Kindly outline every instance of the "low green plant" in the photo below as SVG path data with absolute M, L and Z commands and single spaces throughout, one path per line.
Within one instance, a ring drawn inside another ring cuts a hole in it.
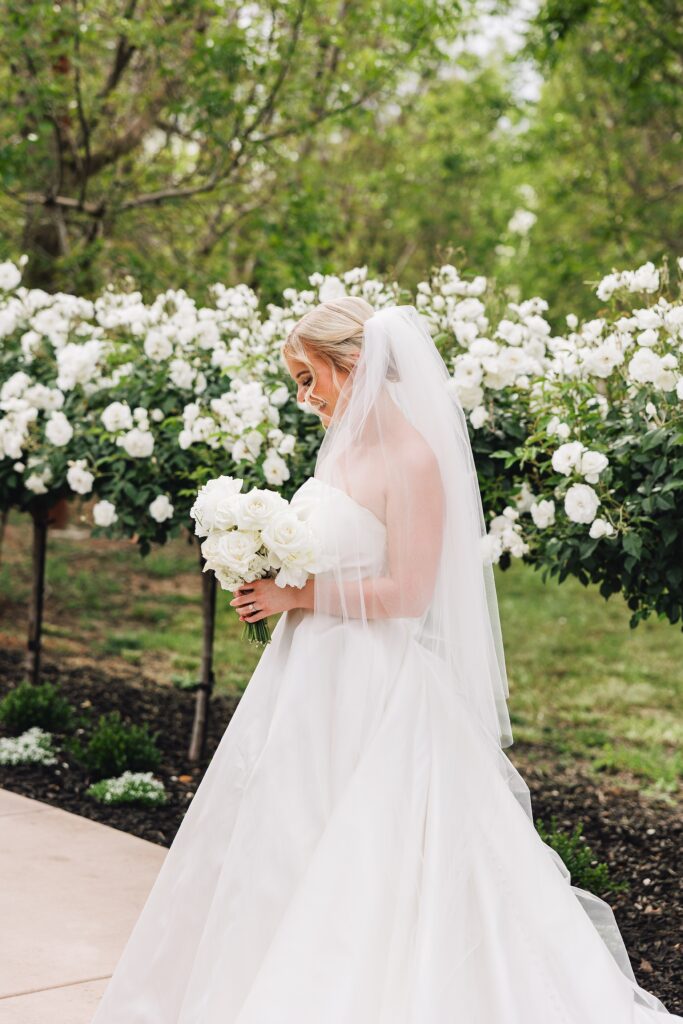
M 189 692 L 193 692 L 197 690 L 199 683 L 196 677 L 196 673 L 187 672 L 183 673 L 175 673 L 171 675 L 171 682 L 174 687 L 179 690 Z
M 68 732 L 74 725 L 74 710 L 66 698 L 60 694 L 56 686 L 48 682 L 35 685 L 24 680 L 11 690 L 0 703 L 0 719 L 11 734 L 18 735 L 35 726 L 50 732 Z
M 629 886 L 627 882 L 617 882 L 612 880 L 607 863 L 599 861 L 583 836 L 583 824 L 578 822 L 571 833 L 558 829 L 557 818 L 552 815 L 549 830 L 541 818 L 536 819 L 536 829 L 542 840 L 558 853 L 571 875 L 571 883 L 600 897 L 628 890 Z
M 90 785 L 85 791 L 86 795 L 101 803 L 109 805 L 118 804 L 139 804 L 147 806 L 153 806 L 165 804 L 168 799 L 162 781 L 153 778 L 152 772 L 136 772 L 126 771 L 117 777 L 103 779 Z
M 161 758 L 161 752 L 155 742 L 159 732 L 151 734 L 147 725 L 126 725 L 122 720 L 120 711 L 115 710 L 106 714 L 100 715 L 92 733 L 84 744 L 79 738 L 72 739 L 69 744 L 70 753 L 78 761 L 97 779 L 104 779 L 122 774 L 125 770 L 136 771 L 154 771 L 159 765 Z

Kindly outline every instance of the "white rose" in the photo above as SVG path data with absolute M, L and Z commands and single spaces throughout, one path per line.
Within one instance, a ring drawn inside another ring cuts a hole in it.
M 583 453 L 581 457 L 580 467 L 580 471 L 588 483 L 597 483 L 600 475 L 608 465 L 608 460 L 605 454 L 589 450 Z
M 261 544 L 261 535 L 255 531 L 230 530 L 218 533 L 215 549 L 215 558 L 219 564 L 233 572 L 242 575 L 249 571 L 250 564 Z
M 309 525 L 289 509 L 275 516 L 262 532 L 263 542 L 268 550 L 273 552 L 281 562 L 282 569 L 276 580 L 279 586 L 285 586 L 287 580 L 294 581 L 289 572 L 293 571 L 295 577 L 301 582 L 291 582 L 291 585 L 301 586 L 305 579 L 305 573 L 316 570 L 318 563 L 315 548 L 314 538 Z
M 477 385 L 471 386 L 462 384 L 455 378 L 450 378 L 446 383 L 447 390 L 454 394 L 465 411 L 473 409 L 482 403 L 484 396 L 484 392 L 481 386 Z
M 66 416 L 60 412 L 53 412 L 45 427 L 45 434 L 49 442 L 56 446 L 64 446 L 70 441 L 73 435 L 74 431 Z
M 216 504 L 214 510 L 213 529 L 223 531 L 234 529 L 237 525 L 237 517 L 238 503 L 240 495 L 237 493 L 220 499 Z
M 161 523 L 173 517 L 174 511 L 174 507 L 167 495 L 160 494 L 149 504 L 149 513 L 156 522 Z
M 324 283 L 320 286 L 319 293 L 319 297 L 321 302 L 332 300 L 346 295 L 346 289 L 342 281 L 334 275 L 326 276 Z
M 121 445 L 129 456 L 137 458 L 149 457 L 152 453 L 154 446 L 154 440 L 153 435 L 149 432 L 135 427 L 122 436 L 121 441 Z
M 503 552 L 503 544 L 500 534 L 487 534 L 481 538 L 481 550 L 483 563 L 498 563 Z
M 250 430 L 243 436 L 244 443 L 248 451 L 252 458 L 256 458 L 259 454 L 264 441 L 264 437 L 262 433 L 257 430 Z
M 594 519 L 590 526 L 589 533 L 590 537 L 596 539 L 606 536 L 612 536 L 615 532 L 614 528 L 610 522 L 602 518 L 599 517 Z
M 285 404 L 289 397 L 289 390 L 286 384 L 279 385 L 271 394 L 270 399 L 271 403 L 277 407 L 280 407 Z
M 552 465 L 555 470 L 567 476 L 577 467 L 580 462 L 585 447 L 579 440 L 562 444 L 552 455 Z
M 21 283 L 21 273 L 14 263 L 10 261 L 6 261 L 0 264 L 0 290 L 10 291 L 16 288 Z
M 152 330 L 147 336 L 144 343 L 144 350 L 149 359 L 155 362 L 159 362 L 169 357 L 173 351 L 173 347 L 169 339 L 160 330 Z
M 655 382 L 662 371 L 662 362 L 660 357 L 650 349 L 646 348 L 640 348 L 635 354 L 628 364 L 628 372 L 631 379 L 639 383 Z
M 290 477 L 290 473 L 286 463 L 276 452 L 271 451 L 263 462 L 263 470 L 267 482 L 273 486 L 279 486 L 286 481 Z
M 528 481 L 524 480 L 518 493 L 514 498 L 515 506 L 519 512 L 525 512 L 530 511 L 531 505 L 535 502 L 535 497 L 528 483 Z
M 296 441 L 295 435 L 291 434 L 285 434 L 277 447 L 277 452 L 282 455 L 288 455 L 292 453 L 295 447 Z
M 658 334 L 656 330 L 652 328 L 648 328 L 640 333 L 637 337 L 637 341 L 640 346 L 647 347 L 652 347 L 658 343 Z
M 25 488 L 35 494 L 45 494 L 47 491 L 47 486 L 42 476 L 37 473 L 31 473 L 24 482 Z
M 530 508 L 530 512 L 534 523 L 540 530 L 551 525 L 555 522 L 555 504 L 553 500 L 547 500 L 543 499 L 532 504 Z
M 255 489 L 239 495 L 236 504 L 236 525 L 243 530 L 262 530 L 279 514 L 289 507 L 287 501 L 277 492 L 264 489 Z
M 579 523 L 591 523 L 595 517 L 600 500 L 594 489 L 586 484 L 573 484 L 568 490 L 565 496 L 564 503 L 565 512 L 570 520 Z
M 630 291 L 638 291 L 655 292 L 659 287 L 659 272 L 650 260 L 635 271 L 628 274 L 628 286 Z
M 119 401 L 116 401 L 109 404 L 104 410 L 101 415 L 102 422 L 106 430 L 113 433 L 122 430 L 128 430 L 132 428 L 133 424 L 131 410 L 127 404 Z
M 93 520 L 97 526 L 108 527 L 119 519 L 115 509 L 115 505 L 107 500 L 100 500 L 92 507 Z
M 225 475 L 210 480 L 200 488 L 194 503 L 190 511 L 190 515 L 195 521 L 195 535 L 200 536 L 206 536 L 215 526 L 216 511 L 218 504 L 232 497 L 240 492 L 243 484 L 241 479 Z
M 152 409 L 150 414 L 152 419 L 156 422 L 161 422 L 164 418 L 165 415 L 162 409 L 158 408 Z
M 602 279 L 596 290 L 597 297 L 602 301 L 606 301 L 610 299 L 615 290 L 622 286 L 621 274 L 611 273 Z
M 489 417 L 489 411 L 483 406 L 481 405 L 474 408 L 470 414 L 470 421 L 474 429 L 479 429 Z
M 88 494 L 92 489 L 94 480 L 94 476 L 87 468 L 87 463 L 85 459 L 79 459 L 71 463 L 67 473 L 67 482 L 73 491 L 80 494 Z
M 173 359 L 169 366 L 169 378 L 176 387 L 186 390 L 191 389 L 196 376 L 196 370 L 183 359 Z

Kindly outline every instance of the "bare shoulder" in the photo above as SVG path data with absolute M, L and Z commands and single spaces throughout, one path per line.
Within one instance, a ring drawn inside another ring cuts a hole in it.
M 438 461 L 431 446 L 424 436 L 411 423 L 405 421 L 401 434 L 399 456 L 401 463 L 412 472 L 428 476 L 438 472 Z
M 438 460 L 433 450 L 423 435 L 406 420 L 403 420 L 400 432 L 400 441 L 394 453 L 396 471 L 407 475 L 414 480 L 423 481 L 434 481 L 440 478 L 440 473 Z

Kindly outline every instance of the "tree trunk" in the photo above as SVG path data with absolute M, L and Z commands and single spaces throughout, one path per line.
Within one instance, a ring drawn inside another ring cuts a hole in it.
M 22 241 L 22 248 L 29 258 L 23 273 L 23 284 L 30 288 L 40 288 L 50 293 L 54 292 L 58 288 L 57 273 L 58 262 L 69 252 L 68 234 L 63 212 L 61 208 L 35 205 L 27 208 Z
M 27 650 L 25 666 L 29 681 L 34 685 L 39 684 L 41 664 L 42 642 L 42 628 L 46 553 L 49 510 L 44 504 L 38 504 L 32 510 L 33 531 L 32 548 L 32 589 L 29 609 Z
M 209 716 L 209 703 L 214 684 L 213 657 L 213 650 L 215 630 L 216 598 L 216 580 L 213 572 L 203 572 L 205 561 L 199 547 L 199 562 L 202 579 L 202 607 L 203 637 L 201 667 L 201 676 L 196 693 L 194 718 L 190 745 L 188 752 L 188 758 L 190 762 L 196 763 L 202 759 L 204 755 Z

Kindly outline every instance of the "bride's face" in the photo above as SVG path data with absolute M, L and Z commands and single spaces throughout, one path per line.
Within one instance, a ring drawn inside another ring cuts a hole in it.
M 328 425 L 337 403 L 340 391 L 349 374 L 347 371 L 336 369 L 337 384 L 335 384 L 331 367 L 326 360 L 315 354 L 311 349 L 304 346 L 309 357 L 310 365 L 288 354 L 284 357 L 290 374 L 297 385 L 297 401 L 302 402 L 306 401 L 315 408 L 324 426 Z M 310 372 L 313 366 L 315 373 Z

